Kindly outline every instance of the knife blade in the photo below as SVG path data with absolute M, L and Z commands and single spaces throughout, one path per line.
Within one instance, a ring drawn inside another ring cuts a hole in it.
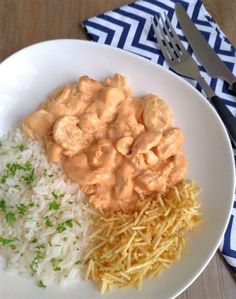
M 218 56 L 209 45 L 206 40 L 203 36 L 198 30 L 192 21 L 187 14 L 185 10 L 181 4 L 177 3 L 175 7 L 176 14 L 182 30 L 188 42 L 193 50 L 196 57 L 203 66 L 207 72 L 210 76 L 222 79 L 226 81 L 232 88 L 236 94 L 236 78 L 229 69 Z

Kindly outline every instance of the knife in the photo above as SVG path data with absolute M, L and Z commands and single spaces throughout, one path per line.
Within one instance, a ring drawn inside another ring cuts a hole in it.
M 222 79 L 226 81 L 231 87 L 235 94 L 236 92 L 236 78 L 229 69 L 220 59 L 216 53 L 211 48 L 203 36 L 198 30 L 192 21 L 189 17 L 181 4 L 177 3 L 175 7 L 176 14 L 182 30 L 187 40 L 194 52 L 194 53 L 199 61 L 204 67 L 207 72 L 210 76 Z

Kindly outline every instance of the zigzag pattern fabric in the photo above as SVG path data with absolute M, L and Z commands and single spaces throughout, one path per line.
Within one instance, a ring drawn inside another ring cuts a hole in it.
M 86 20 L 83 23 L 84 28 L 91 39 L 99 43 L 106 44 L 123 49 L 142 56 L 159 64 L 166 68 L 169 68 L 158 46 L 152 25 L 152 19 L 154 15 L 159 15 L 166 12 L 184 45 L 192 55 L 196 59 L 192 50 L 183 34 L 174 11 L 175 3 L 181 2 L 194 23 L 214 50 L 234 74 L 236 74 L 236 49 L 232 46 L 227 38 L 214 21 L 200 0 L 140 0 Z M 228 263 L 236 275 L 236 196 L 230 220 L 226 231 L 219 248 Z M 225 99 L 225 103 L 234 115 L 236 114 L 236 97 L 230 89 L 227 83 L 219 79 L 209 77 L 202 66 L 199 63 L 199 68 L 202 75 L 210 85 L 217 95 Z M 201 92 L 201 87 L 193 80 L 185 78 Z M 236 159 L 236 152 L 234 148 L 235 154 Z

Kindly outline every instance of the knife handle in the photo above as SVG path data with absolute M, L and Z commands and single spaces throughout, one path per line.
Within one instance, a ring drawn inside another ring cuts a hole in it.
M 236 94 L 236 81 L 234 81 L 231 86 L 234 93 Z
M 236 119 L 224 103 L 223 101 L 224 100 L 219 97 L 215 95 L 216 96 L 211 97 L 210 100 L 212 104 L 215 108 L 221 118 L 227 129 L 231 139 L 235 146 L 236 144 Z

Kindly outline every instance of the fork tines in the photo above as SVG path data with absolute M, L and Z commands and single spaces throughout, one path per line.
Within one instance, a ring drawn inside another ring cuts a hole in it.
M 167 63 L 171 64 L 171 61 L 173 61 L 177 60 L 185 54 L 185 56 L 187 52 L 186 50 L 183 46 L 181 41 L 175 31 L 168 17 L 165 12 L 166 23 L 164 20 L 161 14 L 159 20 L 158 17 L 154 16 L 155 22 L 156 20 L 157 26 L 154 21 L 153 19 L 152 22 L 155 32 L 158 43 L 165 59 L 166 59 Z M 163 24 L 160 24 L 160 18 L 161 19 L 161 23 Z

